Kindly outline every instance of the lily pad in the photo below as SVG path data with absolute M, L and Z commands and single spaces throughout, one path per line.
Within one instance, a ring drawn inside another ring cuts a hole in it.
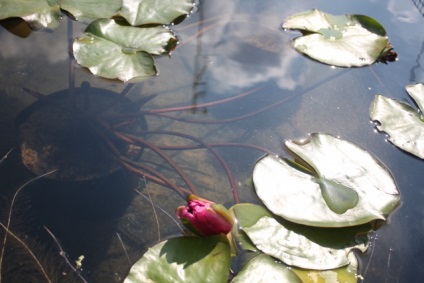
M 135 26 L 149 24 L 169 24 L 178 17 L 189 14 L 193 8 L 194 4 L 194 0 L 122 0 L 122 8 L 120 13 L 130 24 Z
M 290 283 L 302 283 L 301 279 L 293 272 L 292 273 L 291 268 L 285 265 L 278 263 L 274 259 L 267 255 L 261 254 L 248 261 L 248 262 L 239 273 L 230 283 L 267 283 L 271 282 Z
M 81 20 L 81 18 L 89 18 L 93 19 L 104 18 L 109 18 L 117 14 L 121 8 L 122 0 L 107 0 L 97 1 L 75 0 L 57 0 L 63 10 L 65 10 L 72 14 L 73 17 L 77 20 Z
M 339 228 L 324 228 L 310 227 L 294 223 L 278 217 L 271 215 L 267 209 L 258 205 L 248 204 L 237 204 L 233 208 L 237 217 L 238 224 L 242 230 L 254 246 L 259 250 L 280 260 L 289 265 L 307 269 L 323 270 L 335 268 L 347 265 L 351 262 L 349 254 L 352 249 L 366 250 L 368 240 L 365 235 L 372 227 L 368 224 L 359 226 Z
M 240 225 L 244 225 L 241 227 L 248 227 L 252 226 L 261 218 L 265 216 L 273 217 L 269 211 L 262 207 L 257 205 L 247 204 L 237 204 L 230 208 L 230 210 L 234 215 L 237 220 L 233 227 L 232 233 L 236 239 L 241 248 L 245 250 L 253 251 L 257 251 L 256 247 L 251 241 L 245 232 L 241 229 Z
M 226 282 L 229 274 L 230 260 L 230 250 L 227 238 L 224 235 L 205 237 L 184 237 L 172 238 L 156 245 L 148 250 L 131 268 L 129 273 L 123 283 L 142 282 L 161 283 L 165 282 L 182 283 L 198 282 L 219 283 Z
M 21 18 L 27 22 L 32 29 L 38 29 L 43 28 L 54 29 L 59 25 L 59 21 L 61 16 L 60 8 L 55 0 L 2 0 L 0 3 L 0 20 L 8 18 L 16 17 Z
M 148 77 L 157 74 L 152 55 L 157 55 L 169 53 L 176 45 L 177 40 L 172 32 L 167 28 L 162 26 L 158 27 L 143 28 L 120 25 L 114 20 L 104 19 L 100 19 L 91 23 L 87 28 L 84 36 L 75 40 L 73 44 L 73 50 L 74 56 L 79 64 L 90 69 L 93 74 L 106 78 L 113 79 L 117 78 L 123 81 L 127 81 L 134 78 L 139 78 Z
M 377 125 L 378 130 L 386 132 L 389 136 L 389 141 L 398 147 L 424 160 L 424 119 L 422 114 L 424 102 L 424 85 L 420 83 L 419 84 L 409 85 L 405 88 L 409 94 L 415 101 L 420 109 L 419 111 L 406 103 L 385 97 L 381 95 L 377 95 L 371 104 L 370 109 L 370 116 L 373 121 L 379 121 L 381 125 Z
M 304 35 L 294 39 L 293 44 L 298 51 L 320 62 L 331 65 L 342 67 L 359 67 L 372 64 L 377 61 L 380 57 L 384 57 L 393 49 L 388 40 L 384 27 L 375 20 L 365 15 L 332 15 L 316 9 L 293 15 L 283 22 L 283 29 L 300 30 Z
M 234 207 L 236 212 L 239 217 L 237 219 L 241 228 L 253 243 L 259 250 L 280 260 L 289 265 L 296 266 L 301 268 L 321 270 L 335 268 L 349 264 L 350 260 L 348 256 L 351 249 L 358 249 L 364 251 L 367 246 L 367 238 L 364 236 L 358 237 L 357 234 L 363 234 L 370 230 L 370 225 L 366 225 L 334 229 L 310 227 L 290 222 L 281 218 L 270 216 L 268 211 L 261 206 L 249 204 L 241 204 Z M 261 214 L 266 215 L 257 219 Z M 250 220 L 247 219 L 251 216 Z
M 301 227 L 294 227 L 287 222 L 279 222 L 274 218 L 265 216 L 258 221 L 255 225 L 243 229 L 258 249 L 267 254 L 279 259 L 285 263 L 291 265 L 306 269 L 326 270 L 336 268 L 350 264 L 348 256 L 352 249 L 358 249 L 364 252 L 367 247 L 364 242 L 356 244 L 354 234 L 349 237 L 350 241 L 346 239 L 337 239 L 338 231 L 331 229 L 325 229 L 317 230 L 307 226 Z
M 295 156 L 295 161 L 284 160 L 269 155 L 259 161 L 254 168 L 253 177 L 256 191 L 259 197 L 272 212 L 290 221 L 301 224 L 322 227 L 342 227 L 362 224 L 377 219 L 385 220 L 388 215 L 399 203 L 400 197 L 394 181 L 391 175 L 381 162 L 365 150 L 351 143 L 327 134 L 313 133 L 310 140 L 299 143 L 287 140 L 285 143 L 290 152 Z

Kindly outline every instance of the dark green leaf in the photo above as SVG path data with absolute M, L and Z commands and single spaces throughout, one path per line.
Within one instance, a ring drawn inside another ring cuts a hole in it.
M 207 237 L 186 237 L 172 238 L 166 241 L 162 242 L 151 248 L 132 267 L 124 283 L 148 282 L 153 283 L 196 283 L 200 282 L 211 283 L 221 283 L 226 282 L 229 273 L 230 261 L 230 249 L 227 238 L 223 235 Z

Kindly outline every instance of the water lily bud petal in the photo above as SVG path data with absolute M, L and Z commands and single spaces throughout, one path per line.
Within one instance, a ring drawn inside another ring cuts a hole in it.
M 178 207 L 176 212 L 177 216 L 190 231 L 202 236 L 208 236 L 222 233 L 227 234 L 231 231 L 234 221 L 230 213 L 224 206 L 217 204 L 205 199 L 200 198 L 194 195 L 190 195 L 187 200 L 188 204 L 185 206 Z

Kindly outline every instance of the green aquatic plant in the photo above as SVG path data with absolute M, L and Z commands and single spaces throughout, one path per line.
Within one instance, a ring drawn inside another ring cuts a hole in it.
M 388 140 L 399 148 L 412 154 L 424 160 L 424 120 L 422 112 L 424 109 L 424 84 L 420 83 L 415 84 L 406 86 L 406 90 L 418 106 L 419 110 L 404 102 L 385 97 L 382 95 L 376 95 L 370 107 L 370 116 L 371 120 L 379 122 L 377 129 L 388 134 Z
M 347 141 L 322 133 L 314 133 L 309 140 L 301 142 L 288 141 L 284 143 L 294 157 L 294 161 L 268 156 L 263 158 L 256 164 L 253 174 L 253 179 L 258 196 L 272 212 L 290 221 L 306 225 L 322 227 L 342 227 L 362 224 L 377 219 L 385 220 L 387 216 L 397 205 L 400 199 L 396 185 L 391 175 L 381 162 L 365 150 Z
M 131 79 L 149 77 L 157 74 L 153 56 L 156 55 L 169 54 L 176 46 L 177 40 L 172 31 L 163 26 L 144 28 L 123 25 L 112 19 L 99 19 L 90 23 L 85 31 L 84 36 L 76 39 L 73 44 L 73 53 L 75 58 L 79 64 L 89 69 L 93 74 L 110 79 L 118 79 L 125 82 Z
M 173 32 L 163 25 L 169 25 L 178 19 L 190 13 L 194 6 L 194 0 L 179 0 L 175 1 L 147 0 L 125 1 L 118 0 L 96 1 L 68 0 L 55 0 L 15 1 L 5 0 L 0 5 L 0 20 L 15 18 L 20 18 L 27 22 L 32 29 L 48 28 L 53 29 L 57 27 L 61 18 L 61 11 L 65 11 L 74 19 L 82 21 L 86 19 L 94 20 L 88 25 L 83 36 L 75 39 L 73 46 L 73 55 L 79 64 L 89 69 L 93 74 L 110 79 L 118 79 L 125 82 L 131 79 L 141 80 L 158 74 L 152 56 L 170 54 L 177 44 L 177 40 Z
M 358 276 L 358 262 L 352 250 L 364 252 L 368 249 L 368 233 L 374 229 L 373 220 L 385 220 L 397 205 L 400 199 L 395 183 L 387 169 L 373 156 L 356 145 L 327 134 L 314 133 L 309 140 L 300 142 L 286 141 L 286 145 L 295 160 L 283 159 L 270 155 L 258 161 L 253 172 L 253 180 L 257 194 L 265 206 L 246 203 L 233 205 L 230 210 L 234 217 L 234 221 L 229 221 L 228 212 L 220 206 L 218 210 L 212 207 L 213 202 L 193 196 L 188 197 L 188 206 L 182 206 L 177 209 L 177 215 L 187 227 L 202 237 L 187 237 L 171 239 L 154 246 L 133 266 L 125 282 L 149 281 L 162 282 L 226 282 L 228 275 L 228 262 L 230 257 L 239 255 L 232 246 L 237 242 L 241 250 L 253 253 L 253 257 L 232 280 L 232 282 L 261 282 L 257 273 L 264 274 L 268 279 L 290 282 L 308 282 L 309 275 L 329 283 L 339 279 L 345 282 L 356 282 Z M 217 250 L 210 248 L 210 253 L 195 253 L 193 246 L 216 246 L 216 240 L 220 235 L 226 249 Z M 192 269 L 202 270 L 209 264 L 216 273 L 216 278 L 210 279 L 210 270 L 195 273 Z M 171 245 L 166 249 L 168 241 L 173 242 L 182 241 L 178 246 Z M 211 253 L 215 253 L 216 261 L 210 257 Z M 231 230 L 229 224 L 235 222 Z M 224 261 L 220 266 L 218 261 Z
M 332 15 L 316 9 L 300 13 L 291 16 L 284 21 L 283 28 L 290 30 L 299 30 L 303 35 L 294 39 L 293 44 L 298 51 L 320 62 L 331 65 L 342 67 L 360 67 L 372 64 L 377 61 L 387 62 L 388 61 L 395 61 L 396 55 L 389 41 L 384 27 L 373 18 L 363 15 Z

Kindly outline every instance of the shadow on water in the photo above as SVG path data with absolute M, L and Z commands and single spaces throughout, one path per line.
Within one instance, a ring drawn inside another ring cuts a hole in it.
M 48 228 L 58 240 L 62 248 L 66 253 L 69 260 L 73 265 L 78 256 L 84 255 L 82 275 L 90 282 L 97 282 L 99 275 L 92 271 L 99 269 L 99 264 L 107 253 L 112 241 L 116 236 L 119 222 L 126 211 L 135 194 L 134 190 L 137 186 L 137 179 L 123 170 L 119 170 L 109 175 L 99 179 L 84 181 L 66 181 L 43 179 L 36 180 L 23 188 L 16 197 L 11 216 L 11 230 L 25 241 L 29 240 L 29 245 L 39 259 L 49 258 L 50 264 L 55 261 L 54 266 L 46 266 L 57 274 L 51 276 L 61 276 L 60 271 L 70 274 L 70 268 L 60 256 L 58 249 L 52 238 L 43 227 Z M 5 161 L 2 165 L 2 179 L 1 184 L 3 204 L 10 204 L 16 189 L 16 183 L 21 183 L 25 179 L 29 180 L 35 177 L 22 164 L 16 150 Z M 30 258 L 19 258 L 19 253 L 13 253 L 13 249 L 22 250 L 24 249 L 9 236 L 6 248 L 6 256 L 3 260 L 3 282 L 19 282 L 12 276 L 17 276 L 21 273 L 6 272 L 11 266 L 20 265 L 26 265 L 34 259 Z M 75 274 L 57 278 L 52 282 L 64 282 L 76 280 Z M 6 225 L 7 221 L 5 217 L 8 213 L 2 213 L 1 222 Z M 1 209 L 8 210 L 9 206 L 5 205 Z M 120 273 L 118 266 L 115 272 Z M 40 282 L 46 282 L 44 277 Z M 4 236 L 4 229 L 0 234 Z
M 405 154 L 384 140 L 384 136 L 376 133 L 369 121 L 369 105 L 376 93 L 405 100 L 404 85 L 423 79 L 422 60 L 422 1 L 380 1 L 331 1 L 271 1 L 266 4 L 253 1 L 202 1 L 199 12 L 176 28 L 184 43 L 168 58 L 157 60 L 161 75 L 135 86 L 125 95 L 132 101 L 151 95 L 158 95 L 141 110 L 151 111 L 146 119 L 150 130 L 183 133 L 216 144 L 227 142 L 255 144 L 280 154 L 283 139 L 305 138 L 311 132 L 327 132 L 354 142 L 375 154 L 391 169 L 401 192 L 403 205 L 390 217 L 390 221 L 371 237 L 371 250 L 365 255 L 358 255 L 362 262 L 361 272 L 365 272 L 365 282 L 417 282 L 424 272 L 422 260 L 424 253 L 422 245 L 424 223 L 422 161 Z M 145 180 L 124 170 L 113 167 L 112 173 L 81 181 L 40 179 L 21 189 L 13 209 L 10 229 L 26 243 L 59 282 L 79 280 L 65 262 L 55 241 L 43 227 L 48 228 L 57 239 L 72 265 L 83 254 L 82 275 L 90 282 L 121 282 L 132 264 L 154 243 L 181 232 L 172 218 L 175 208 L 183 202 L 178 195 L 157 185 Z M 22 163 L 19 147 L 19 132 L 14 123 L 17 114 L 35 100 L 22 87 L 46 93 L 59 93 L 63 90 L 81 90 L 68 81 L 68 38 L 63 38 L 66 28 L 51 34 L 39 32 L 32 33 L 26 40 L 16 39 L 2 30 L 0 34 L 2 41 L 0 74 L 0 155 L 16 147 L 0 166 L 0 222 L 6 224 L 12 197 L 21 185 L 35 177 Z M 356 13 L 366 14 L 382 21 L 401 59 L 389 66 L 380 64 L 360 69 L 334 69 L 306 59 L 289 47 L 293 34 L 281 31 L 281 23 L 287 15 L 313 8 L 319 8 L 335 14 Z M 149 141 L 164 148 L 189 176 L 203 197 L 230 205 L 234 200 L 222 165 L 211 160 L 210 152 L 194 149 L 197 143 L 157 134 L 149 136 Z M 217 147 L 234 174 L 243 202 L 256 202 L 255 192 L 247 184 L 256 160 L 265 153 L 244 148 Z M 2 266 L 3 282 L 26 282 L 20 277 L 6 280 L 28 268 L 28 274 L 39 274 L 34 261 L 20 243 L 9 236 Z M 153 112 L 160 109 L 190 104 L 197 105 L 229 97 L 258 88 L 254 95 L 215 107 L 204 107 L 169 114 L 181 119 L 214 121 L 206 124 L 186 123 Z M 120 93 L 125 86 L 97 78 L 77 68 L 74 75 L 76 81 L 89 81 L 93 88 Z M 145 149 L 142 161 L 172 179 L 179 187 L 185 184 L 168 165 Z M 148 193 L 168 215 L 158 209 L 156 217 L 151 203 L 144 198 Z M 80 146 L 88 143 L 85 134 L 74 135 Z M 240 118 L 261 108 L 276 105 L 254 116 Z M 90 157 L 96 166 L 105 165 L 96 157 Z M 44 276 L 35 276 L 33 282 L 45 282 Z M 231 123 L 214 122 L 239 117 Z M 173 150 L 168 148 L 180 146 L 188 150 Z M 0 228 L 0 246 L 5 233 Z M 47 135 L 52 136 L 47 122 Z M 138 195 L 134 189 L 141 191 L 145 196 Z M 197 35 L 194 40 L 187 42 L 193 35 Z M 48 120 L 48 114 L 40 119 Z

